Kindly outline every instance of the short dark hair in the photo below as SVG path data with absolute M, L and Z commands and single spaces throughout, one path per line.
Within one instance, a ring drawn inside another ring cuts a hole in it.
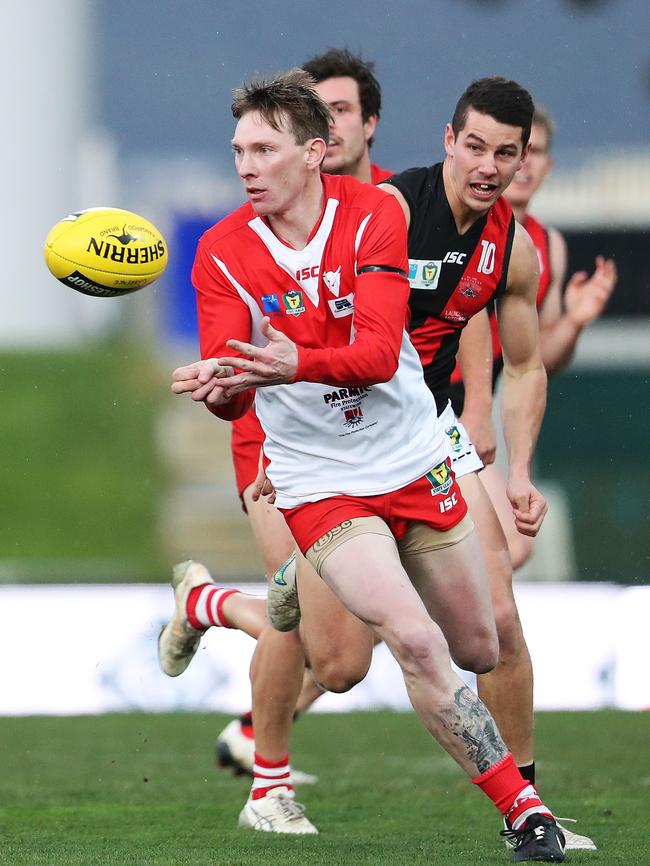
M 544 129 L 547 135 L 547 150 L 550 151 L 555 132 L 555 123 L 549 111 L 542 106 L 536 105 L 533 116 L 532 124 L 537 125 Z
M 271 78 L 254 81 L 233 91 L 233 102 L 231 107 L 233 115 L 238 120 L 244 115 L 253 111 L 258 112 L 268 124 L 280 132 L 284 119 L 288 120 L 297 145 L 301 145 L 313 138 L 322 138 L 326 143 L 329 139 L 330 110 L 314 89 L 314 79 L 304 70 L 296 68 Z
M 374 62 L 365 60 L 346 49 L 329 49 L 326 53 L 312 57 L 303 64 L 303 68 L 312 76 L 317 83 L 332 77 L 350 77 L 357 81 L 363 121 L 367 121 L 372 116 L 380 117 L 381 107 L 381 88 L 374 74 Z
M 500 123 L 522 128 L 522 143 L 525 148 L 529 139 L 534 110 L 533 100 L 528 91 L 516 82 L 497 76 L 493 76 L 480 79 L 472 82 L 458 100 L 452 120 L 452 128 L 456 137 L 464 127 L 470 109 L 490 116 Z

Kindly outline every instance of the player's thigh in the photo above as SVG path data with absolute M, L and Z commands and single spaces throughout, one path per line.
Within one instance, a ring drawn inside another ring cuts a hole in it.
M 330 691 L 345 691 L 364 678 L 371 663 L 374 634 L 368 626 L 357 617 L 348 611 L 341 601 L 302 555 L 298 553 L 297 566 L 297 575 L 301 614 L 300 635 L 307 660 L 316 681 Z
M 289 557 L 295 549 L 295 543 L 282 514 L 262 497 L 256 503 L 252 498 L 252 484 L 241 493 L 248 514 L 258 547 L 263 559 L 266 576 L 268 580 L 274 573 Z
M 410 616 L 417 619 L 429 616 L 402 565 L 394 538 L 390 535 L 368 534 L 355 535 L 337 547 L 323 560 L 320 569 L 321 576 L 351 613 L 373 627 L 381 627 L 389 623 L 404 623 Z
M 404 566 L 431 616 L 440 626 L 448 643 L 452 657 L 461 666 L 470 669 L 490 669 L 496 662 L 498 644 L 490 588 L 477 534 L 475 529 L 454 544 L 420 553 L 411 553 L 403 557 Z

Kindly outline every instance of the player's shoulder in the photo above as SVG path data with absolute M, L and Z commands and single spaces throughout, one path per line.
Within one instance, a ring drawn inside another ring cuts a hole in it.
M 371 173 L 371 183 L 376 185 L 385 181 L 393 175 L 393 172 L 386 169 L 373 163 L 370 167 Z
M 255 214 L 250 203 L 246 203 L 220 220 L 204 232 L 199 242 L 207 248 L 212 249 L 218 246 L 227 238 L 231 238 L 247 228 L 250 222 L 255 216 Z
M 393 208 L 393 203 L 386 201 L 393 198 L 384 191 L 371 184 L 362 182 L 351 176 L 335 175 L 323 175 L 327 196 L 337 200 L 342 211 L 354 211 L 361 215 L 366 215 L 382 207 Z
M 441 170 L 441 162 L 432 166 L 416 167 L 409 168 L 401 172 L 395 173 L 384 181 L 386 184 L 394 186 L 409 197 L 415 199 L 422 194 L 429 194 L 435 185 Z

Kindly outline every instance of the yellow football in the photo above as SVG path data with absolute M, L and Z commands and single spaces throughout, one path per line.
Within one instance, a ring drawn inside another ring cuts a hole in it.
M 121 296 L 145 287 L 161 276 L 167 264 L 168 252 L 166 241 L 156 227 L 145 218 L 126 210 L 105 207 L 88 209 L 69 215 L 58 222 L 49 232 L 45 242 L 45 261 L 50 272 L 62 283 L 84 294 L 102 297 Z

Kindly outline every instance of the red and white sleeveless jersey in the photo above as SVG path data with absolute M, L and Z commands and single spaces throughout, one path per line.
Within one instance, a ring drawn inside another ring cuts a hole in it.
M 540 269 L 540 274 L 536 304 L 539 311 L 543 304 L 551 282 L 552 276 L 549 239 L 549 233 L 547 228 L 535 218 L 527 214 L 523 222 L 523 226 L 531 238 L 535 247 L 538 256 Z
M 264 447 L 268 475 L 277 490 L 276 507 L 289 508 L 339 494 L 369 496 L 396 490 L 424 474 L 447 455 L 444 434 L 437 421 L 434 401 L 424 382 L 421 364 L 405 330 L 408 300 L 406 230 L 401 210 L 394 197 L 347 176 L 323 176 L 325 199 L 324 210 L 304 249 L 297 250 L 282 242 L 248 203 L 212 228 L 201 238 L 192 275 L 197 293 L 202 358 L 232 355 L 225 342 L 232 338 L 263 346 L 267 343 L 260 330 L 263 315 L 299 346 L 298 370 L 294 383 L 257 389 L 254 405 L 266 437 Z M 245 400 L 237 407 L 237 416 L 247 409 Z

